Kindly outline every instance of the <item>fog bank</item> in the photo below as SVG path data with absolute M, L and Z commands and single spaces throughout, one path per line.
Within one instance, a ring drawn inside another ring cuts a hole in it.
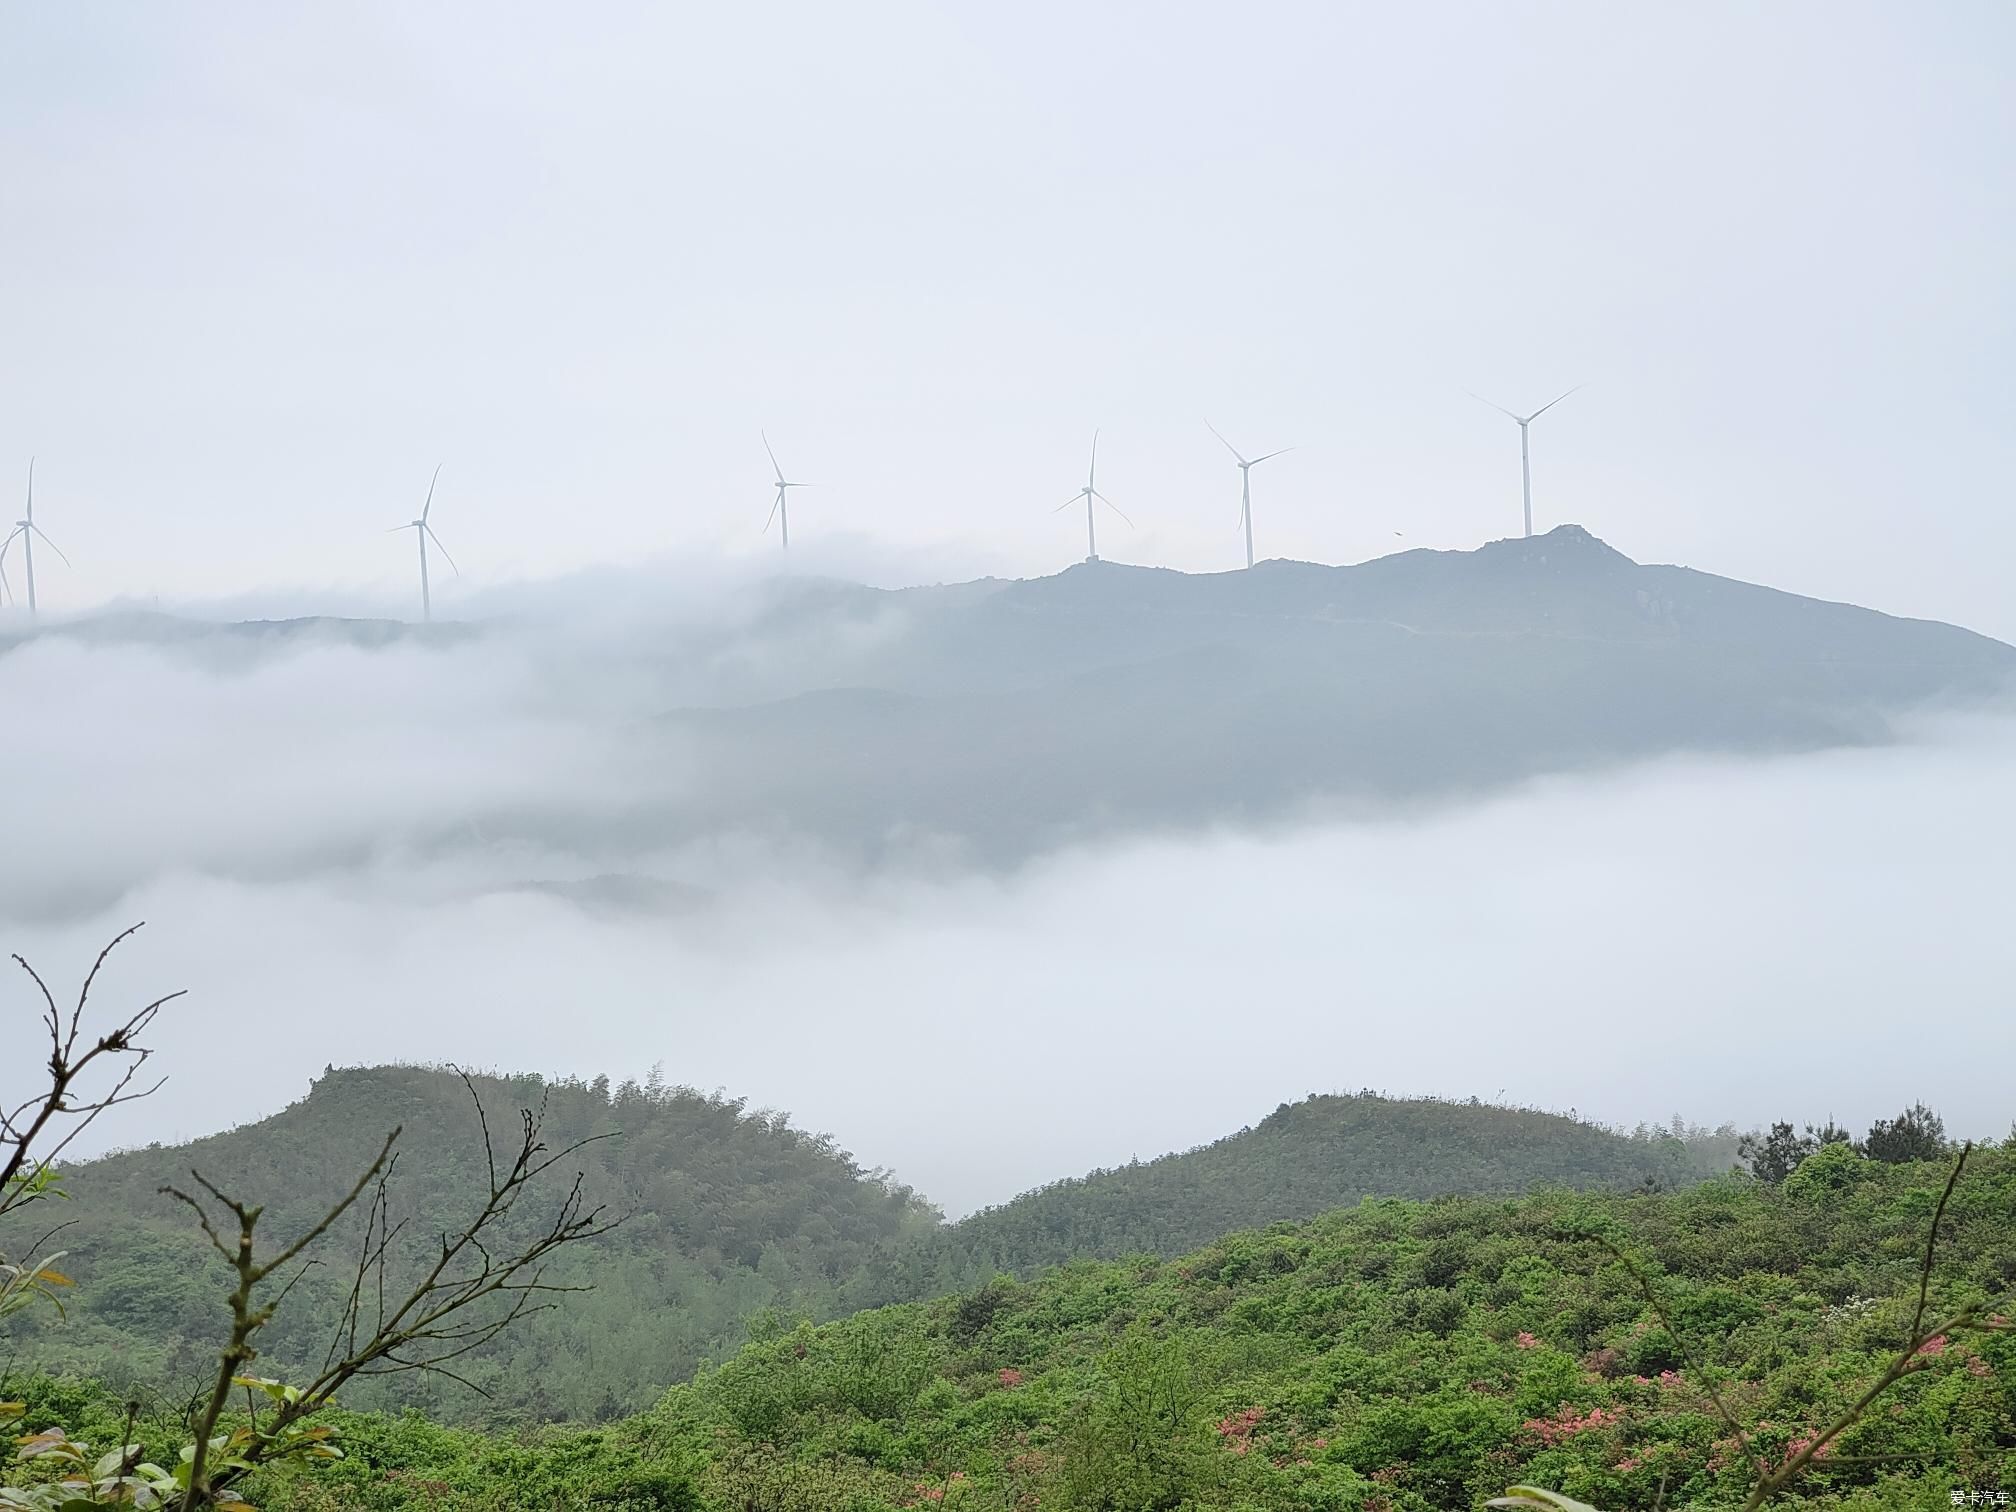
M 169 1087 L 105 1128 L 119 1142 L 194 1135 L 267 1113 L 300 1095 L 325 1064 L 428 1059 L 558 1074 L 664 1075 L 784 1109 L 960 1212 L 1055 1177 L 1214 1138 L 1307 1091 L 1370 1088 L 1525 1101 L 1625 1122 L 1679 1110 L 1701 1121 L 1836 1117 L 1854 1127 L 1922 1096 L 1960 1133 L 2000 1135 L 2011 1122 L 2005 1067 L 2016 1040 L 2002 997 L 2016 966 L 2005 910 L 2016 813 L 2005 797 L 2016 726 L 1952 725 L 1908 746 L 1752 763 L 1676 762 L 1402 819 L 1121 843 L 1062 852 L 1008 875 L 865 874 L 752 852 L 706 900 L 637 890 L 569 897 L 480 881 L 481 852 L 423 863 L 386 854 L 364 865 L 267 884 L 186 868 L 156 875 L 102 914 L 44 922 L 10 909 L 3 937 L 64 986 L 119 924 L 149 920 L 107 976 L 106 1005 L 187 985 L 155 1034 Z

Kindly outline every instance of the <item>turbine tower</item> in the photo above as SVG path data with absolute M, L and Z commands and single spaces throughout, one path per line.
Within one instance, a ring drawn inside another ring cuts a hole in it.
M 1207 427 L 1234 457 L 1241 472 L 1241 525 L 1244 531 L 1247 569 L 1254 566 L 1254 554 L 1250 500 L 1250 468 L 1295 448 L 1283 448 L 1248 460 L 1206 421 Z
M 786 480 L 765 433 L 763 433 L 764 444 L 776 474 L 775 486 L 776 492 L 773 508 L 764 528 L 766 534 L 772 522 L 779 523 L 782 549 L 789 551 L 789 539 L 787 490 L 811 485 Z
M 31 457 L 28 475 L 25 517 L 17 522 L 4 541 L 0 541 L 0 590 L 12 591 L 5 577 L 4 565 L 7 551 L 17 538 L 23 544 L 27 605 L 32 617 L 38 612 L 33 561 L 33 541 L 38 536 L 68 567 L 69 559 L 35 522 L 33 515 L 33 491 L 34 461 Z
M 1527 415 L 1521 416 L 1469 390 L 1464 390 L 1471 396 L 1515 420 L 1520 428 L 1524 535 L 1529 538 L 1533 535 L 1533 518 L 1531 501 L 1529 427 L 1533 420 L 1587 384 L 1579 384 Z
M 1071 507 L 1082 499 L 1086 507 L 1088 539 L 1088 562 L 1099 561 L 1096 549 L 1095 502 L 1102 502 L 1132 528 L 1132 521 L 1109 499 L 1096 489 L 1096 454 L 1099 431 L 1094 430 L 1087 484 L 1057 507 L 1056 513 Z
M 431 623 L 431 597 L 428 564 L 428 542 L 430 538 L 459 577 L 459 569 L 433 529 L 428 519 L 431 503 L 441 466 L 437 464 L 428 489 L 421 516 L 407 524 L 392 528 L 388 533 L 414 529 L 418 545 L 420 580 L 423 604 L 423 623 Z

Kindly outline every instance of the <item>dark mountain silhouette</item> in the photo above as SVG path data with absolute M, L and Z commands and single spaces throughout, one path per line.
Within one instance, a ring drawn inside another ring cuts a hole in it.
M 1964 630 L 1786 594 L 1680 568 L 1640 566 L 1575 526 L 1539 538 L 1499 542 L 1474 552 L 1410 552 L 1349 568 L 1269 561 L 1249 571 L 1202 576 L 1104 562 L 1081 564 L 1051 578 L 895 596 L 823 584 L 784 596 L 754 633 L 815 617 L 835 630 L 899 609 L 904 629 L 823 675 L 846 682 L 744 707 L 689 708 L 667 717 L 708 775 L 711 819 L 806 828 L 857 845 L 922 831 L 966 839 L 982 854 L 1008 858 L 1065 838 L 1121 828 L 1267 818 L 1313 803 L 1435 798 L 1557 772 L 1673 754 L 1790 752 L 1887 741 L 1911 712 L 2005 697 L 2016 677 L 2016 649 Z
M 1209 576 L 1095 561 L 1049 577 L 885 591 L 818 579 L 772 579 L 711 618 L 646 625 L 584 651 L 566 623 L 517 619 L 428 626 L 328 619 L 213 626 L 133 613 L 47 627 L 42 635 L 160 644 L 228 666 L 309 644 L 346 643 L 374 653 L 414 644 L 545 658 L 552 718 L 598 724 L 625 755 L 625 784 L 562 784 L 477 818 L 488 841 L 525 840 L 596 857 L 598 894 L 648 900 L 655 886 L 644 856 L 735 830 L 813 839 L 858 859 L 930 853 L 1007 864 L 1071 839 L 1459 797 L 1542 776 L 1667 756 L 1787 753 L 1890 742 L 1921 712 L 2006 703 L 2016 680 L 2016 648 L 1947 624 L 1903 619 L 1674 567 L 1639 565 L 1575 525 L 1466 552 L 1412 551 L 1348 567 L 1281 561 Z M 439 832 L 401 837 L 422 848 L 463 844 L 470 826 L 459 817 Z

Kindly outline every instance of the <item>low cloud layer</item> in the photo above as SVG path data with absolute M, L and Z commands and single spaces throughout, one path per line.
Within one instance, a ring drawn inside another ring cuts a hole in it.
M 245 659 L 50 642 L 0 659 L 0 695 L 37 718 L 16 723 L 0 759 L 0 783 L 18 795 L 0 888 L 0 939 L 67 989 L 118 926 L 149 920 L 107 975 L 106 1005 L 188 986 L 155 1035 L 169 1087 L 104 1127 L 115 1142 L 186 1137 L 273 1112 L 330 1063 L 435 1059 L 556 1074 L 664 1075 L 785 1109 L 959 1212 L 1055 1177 L 1216 1137 L 1310 1091 L 1375 1088 L 1526 1101 L 1622 1122 L 1680 1111 L 1702 1121 L 1835 1117 L 1854 1126 L 1923 1097 L 1963 1133 L 2005 1133 L 2012 1113 L 2004 1071 L 2016 1040 L 2001 994 L 2016 972 L 2004 873 L 2016 836 L 2006 785 L 2016 726 L 1952 724 L 1895 747 L 1744 763 L 1677 761 L 1391 818 L 1079 845 L 1005 872 L 844 865 L 787 836 L 733 837 L 647 855 L 602 850 L 593 818 L 645 789 L 687 802 L 674 743 L 634 738 L 634 709 L 675 692 L 656 665 L 612 655 L 599 682 L 567 656 L 340 647 Z M 486 834 L 483 815 L 532 803 L 580 820 L 581 845 L 543 848 Z M 32 1006 L 17 980 L 0 1000 L 18 1021 Z

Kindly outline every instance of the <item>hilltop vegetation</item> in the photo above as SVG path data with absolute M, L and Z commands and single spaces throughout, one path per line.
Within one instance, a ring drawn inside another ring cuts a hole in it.
M 1627 1138 L 1553 1115 L 1483 1105 L 1326 1096 L 1281 1108 L 1254 1128 L 1194 1151 L 1054 1185 L 948 1227 L 924 1199 L 775 1116 L 682 1088 L 474 1077 L 492 1128 L 507 1127 L 519 1106 L 543 1103 L 553 1144 L 593 1139 L 579 1154 L 587 1202 L 625 1216 L 618 1229 L 554 1260 L 553 1281 L 593 1288 L 505 1333 L 459 1367 L 487 1396 L 416 1374 L 358 1386 L 345 1395 L 353 1406 L 416 1407 L 450 1419 L 604 1421 L 635 1410 L 743 1340 L 745 1319 L 770 1308 L 822 1320 L 877 1303 L 917 1300 L 1077 1258 L 1188 1251 L 1227 1231 L 1312 1215 L 1363 1197 L 1522 1192 L 1538 1184 L 1623 1187 L 1680 1182 L 1728 1165 L 1730 1140 L 1696 1151 L 1673 1136 Z M 299 1232 L 350 1184 L 393 1124 L 404 1126 L 396 1187 L 409 1261 L 465 1206 L 482 1173 L 479 1129 L 463 1082 L 450 1071 L 388 1067 L 327 1072 L 305 1099 L 272 1118 L 180 1147 L 128 1151 L 69 1171 L 63 1243 L 77 1286 L 66 1317 L 27 1315 L 12 1342 L 22 1360 L 154 1389 L 184 1389 L 211 1364 L 226 1275 L 183 1209 L 158 1189 L 196 1169 L 225 1188 L 269 1198 L 269 1232 Z M 334 1265 L 308 1274 L 263 1346 L 277 1372 L 317 1357 L 344 1278 Z M 0 1248 L 26 1249 L 19 1232 L 0 1234 Z M 332 1241 L 347 1245 L 359 1214 Z
M 1229 1235 L 1183 1258 L 1086 1262 L 928 1302 L 869 1311 L 823 1327 L 776 1317 L 736 1356 L 629 1421 L 500 1439 L 410 1419 L 354 1417 L 343 1422 L 344 1463 L 269 1475 L 253 1497 L 266 1509 L 668 1507 L 723 1512 L 890 1512 L 899 1508 L 1426 1512 L 1476 1505 L 1516 1480 L 1551 1485 L 1609 1510 L 1737 1506 L 1750 1481 L 1742 1449 L 1708 1398 L 1713 1384 L 1763 1459 L 1776 1464 L 1875 1375 L 1908 1332 L 1927 1227 L 1948 1167 L 1868 1162 L 1838 1144 L 1815 1153 L 1780 1187 L 1733 1176 L 1677 1192 L 1369 1202 L 1304 1223 Z M 2016 1444 L 2016 1337 L 1992 1332 L 1936 1338 L 1878 1410 L 1845 1435 L 1796 1492 L 1807 1504 L 1868 1512 L 1946 1505 L 1948 1491 L 1995 1487 Z M 2016 1283 L 2016 1151 L 1980 1153 L 1952 1197 L 1931 1281 L 1935 1309 L 1987 1301 Z M 36 1411 L 113 1414 L 112 1400 L 81 1387 L 37 1383 Z M 1680 1336 L 1672 1335 L 1599 1235 L 1636 1256 Z
M 1631 1188 L 1682 1184 L 1728 1170 L 1737 1151 L 1735 1130 L 1642 1129 L 1630 1138 L 1561 1115 L 1470 1102 L 1390 1098 L 1366 1092 L 1353 1096 L 1325 1095 L 1281 1106 L 1255 1126 L 1193 1150 L 1054 1183 L 960 1221 L 910 1249 L 898 1291 L 909 1297 L 932 1295 L 1006 1272 L 1020 1274 L 1073 1259 L 1185 1254 L 1228 1232 L 1308 1217 L 1370 1197 L 1514 1194 L 1539 1186 Z
M 588 1139 L 578 1158 L 587 1202 L 625 1217 L 614 1233 L 555 1259 L 551 1281 L 594 1288 L 522 1323 L 458 1367 L 488 1398 L 453 1383 L 411 1375 L 355 1386 L 346 1396 L 357 1406 L 410 1406 L 504 1420 L 604 1419 L 638 1407 L 739 1337 L 742 1318 L 780 1302 L 824 1318 L 857 1304 L 847 1291 L 882 1248 L 935 1226 L 938 1214 L 913 1192 L 857 1165 L 831 1142 L 731 1100 L 666 1087 L 473 1077 L 492 1128 L 515 1129 L 519 1107 L 543 1104 L 553 1147 Z M 16 1318 L 19 1358 L 152 1388 L 184 1387 L 213 1366 L 226 1275 L 184 1209 L 158 1189 L 196 1169 L 219 1185 L 267 1200 L 269 1233 L 300 1233 L 358 1178 L 393 1125 L 404 1127 L 394 1189 L 409 1262 L 462 1215 L 483 1182 L 483 1148 L 468 1090 L 454 1073 L 414 1067 L 328 1071 L 306 1099 L 269 1119 L 180 1147 L 133 1150 L 69 1170 L 62 1239 L 76 1291 L 65 1321 L 45 1312 Z M 268 1333 L 263 1350 L 276 1371 L 319 1359 L 347 1277 L 339 1263 L 310 1271 Z M 353 1251 L 362 1214 L 354 1214 L 329 1240 L 340 1251 Z M 23 1219 L 0 1247 L 25 1253 Z M 545 1210 L 527 1207 L 520 1228 L 543 1221 Z

